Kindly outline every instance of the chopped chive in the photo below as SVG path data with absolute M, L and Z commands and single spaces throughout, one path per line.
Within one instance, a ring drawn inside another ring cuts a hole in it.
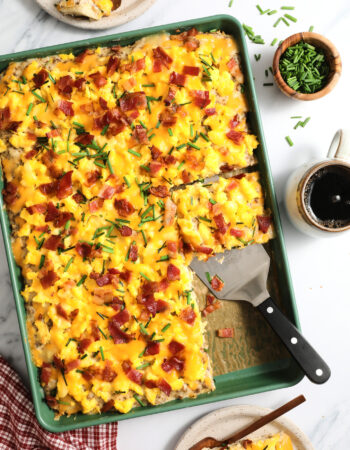
M 301 116 L 292 116 L 289 118 L 294 119 L 298 119 L 303 117 Z
M 206 277 L 209 283 L 211 283 L 212 278 L 209 272 L 205 272 Z
M 160 126 L 161 122 L 158 120 L 155 128 L 158 129 Z
M 277 20 L 273 25 L 273 27 L 277 27 L 277 26 L 282 19 L 281 17 L 277 19 Z
M 163 331 L 163 333 L 168 330 L 168 329 L 171 325 L 171 323 L 169 323 L 165 325 L 161 330 L 162 333 Z
M 150 362 L 146 362 L 140 365 L 141 366 L 136 367 L 136 370 L 140 370 L 144 369 L 152 364 Z
M 67 385 L 67 383 L 64 372 L 63 368 L 60 369 L 61 373 L 61 374 L 63 378 L 66 385 Z
M 210 223 L 211 221 L 211 219 L 209 219 L 203 216 L 198 216 L 199 219 L 206 222 Z
M 150 172 L 150 167 L 149 167 L 145 165 L 141 164 L 140 167 L 148 172 Z
M 304 122 L 301 123 L 301 126 L 304 128 L 311 118 L 312 117 L 309 117 L 305 119 Z
M 141 407 L 145 407 L 147 405 L 145 405 L 137 394 L 133 394 L 135 395 L 133 396 L 136 401 L 138 402 Z
M 49 73 L 48 76 L 52 83 L 55 84 L 56 84 L 56 82 L 52 75 Z
M 278 40 L 277 38 L 274 38 L 270 45 L 270 46 L 274 46 Z
M 105 125 L 102 131 L 101 134 L 103 137 L 106 133 L 109 127 L 109 125 L 108 123 L 106 126 Z
M 157 262 L 161 262 L 170 260 L 169 259 L 169 255 L 164 255 L 162 256 L 161 256 L 159 260 L 155 261 Z
M 291 148 L 293 145 L 294 145 L 290 137 L 288 136 L 286 136 L 285 139 Z
M 231 7 L 232 7 L 233 3 L 233 0 L 230 0 L 228 6 Z M 211 30 L 211 32 L 215 32 L 217 30 L 215 29 L 216 30 Z
M 297 19 L 289 14 L 284 14 L 284 17 L 291 21 L 295 23 L 297 22 Z
M 193 130 L 193 126 L 191 123 L 190 128 L 190 137 L 193 137 L 194 133 Z
M 200 132 L 200 136 L 205 140 L 208 142 L 210 142 L 210 140 L 204 133 Z
M 173 133 L 171 128 L 168 128 L 168 132 L 169 136 L 173 136 Z
M 261 54 L 254 54 L 254 57 L 256 61 L 259 61 L 261 57 Z
M 147 348 L 147 346 L 145 346 L 144 350 L 137 356 L 140 358 L 142 358 L 143 357 L 145 352 L 146 352 Z
M 314 26 L 310 26 L 309 31 L 309 32 L 313 32 L 314 28 Z
M 148 137 L 149 141 L 153 139 L 155 137 L 155 133 L 153 133 Z
M 186 161 L 182 161 L 177 168 L 177 170 L 179 170 L 184 166 L 185 162 Z
M 100 350 L 102 361 L 104 361 L 105 360 L 104 355 L 103 349 L 101 345 L 99 348 Z
M 155 87 L 155 84 L 153 83 L 149 83 L 151 84 L 143 84 L 142 87 Z
M 85 281 L 87 277 L 86 273 L 85 276 L 84 274 L 78 282 L 76 286 L 78 287 L 82 285 Z
M 98 327 L 98 329 L 101 333 L 106 340 L 107 338 L 107 337 L 100 327 Z
M 214 199 L 209 199 L 210 203 L 214 205 L 217 203 Z
M 135 151 L 131 149 L 128 149 L 127 151 L 132 154 L 138 157 L 141 157 L 141 154 L 140 153 Z
M 44 266 L 45 260 L 45 255 L 41 255 L 39 266 L 39 270 Z
M 145 129 L 147 130 L 147 128 L 143 121 L 139 120 L 140 125 Z
M 296 8 L 292 6 L 283 6 L 282 5 L 281 10 L 293 10 Z
M 30 103 L 27 110 L 26 115 L 27 116 L 29 116 L 30 112 L 31 112 L 34 105 L 33 103 Z
M 139 326 L 142 333 L 146 335 L 150 335 L 149 334 L 145 327 L 142 323 L 139 323 Z
M 145 246 L 147 246 L 147 241 L 146 236 L 144 230 L 141 230 L 141 232 L 144 242 Z
M 74 260 L 74 257 L 71 257 L 67 263 L 64 269 L 64 272 L 67 272 L 70 266 Z
M 149 281 L 151 281 L 151 279 L 146 275 L 142 272 L 140 270 L 140 275 L 144 278 Z
M 108 317 L 102 314 L 103 313 L 95 312 L 104 320 Z
M 196 145 L 189 141 L 188 143 L 187 141 L 187 145 L 198 150 L 200 150 L 200 147 Z
M 268 15 L 272 15 L 278 12 L 276 11 L 278 10 L 272 10 L 268 12 Z
M 263 86 L 273 86 L 273 83 L 263 83 Z
M 283 17 L 280 19 L 288 26 L 290 26 L 289 22 Z
M 177 145 L 176 149 L 179 150 L 187 146 L 185 145 L 187 144 L 182 144 L 178 146 Z
M 129 181 L 125 175 L 123 178 L 128 188 L 132 187 L 131 186 L 130 182 Z
M 39 99 L 42 103 L 46 103 L 46 100 L 36 92 L 35 91 L 34 89 L 33 91 L 31 91 L 34 96 Z

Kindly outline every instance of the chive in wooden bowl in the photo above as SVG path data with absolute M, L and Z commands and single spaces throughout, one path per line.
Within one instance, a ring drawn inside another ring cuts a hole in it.
M 275 53 L 273 61 L 273 74 L 277 85 L 286 96 L 300 100 L 308 101 L 318 99 L 329 93 L 337 83 L 341 73 L 342 67 L 340 55 L 334 45 L 326 38 L 319 34 L 311 32 L 302 32 L 293 35 L 287 38 L 280 44 Z M 296 55 L 298 62 L 300 58 L 306 58 L 305 53 L 315 54 L 315 58 L 309 55 L 309 61 L 302 65 L 301 69 L 296 75 L 293 71 L 295 66 L 292 59 L 288 65 L 286 50 L 290 48 L 290 52 Z M 287 77 L 286 72 L 291 66 L 291 77 Z M 282 68 L 285 78 L 282 75 L 280 68 L 281 62 L 285 64 Z M 323 59 L 321 56 L 314 63 L 314 59 L 319 55 L 325 55 Z M 319 86 L 319 90 L 315 90 L 315 85 Z M 304 43 L 308 44 L 313 47 L 305 46 Z M 315 64 L 319 66 L 315 70 Z M 317 80 L 319 76 L 324 77 Z M 311 71 L 306 70 L 307 66 Z M 306 92 L 309 88 L 311 92 Z M 289 80 L 288 84 L 285 79 Z M 324 70 L 319 71 L 320 68 Z

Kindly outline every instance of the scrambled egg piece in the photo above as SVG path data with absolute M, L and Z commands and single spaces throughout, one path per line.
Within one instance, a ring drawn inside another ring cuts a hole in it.
M 203 337 L 204 332 L 192 284 L 192 274 L 188 266 L 193 254 L 183 247 L 189 243 L 194 247 L 210 244 L 215 251 L 241 244 L 253 231 L 252 217 L 263 213 L 262 196 L 256 175 L 241 179 L 237 191 L 225 193 L 226 180 L 221 179 L 216 188 L 198 184 L 183 191 L 173 191 L 174 186 L 253 163 L 257 140 L 248 130 L 245 117 L 247 107 L 241 88 L 243 77 L 239 68 L 235 41 L 222 33 L 206 34 L 191 30 L 176 36 L 161 35 L 141 40 L 131 47 L 87 50 L 78 56 L 65 54 L 10 64 L 0 81 L 0 150 L 6 185 L 3 193 L 13 229 L 13 252 L 25 281 L 23 293 L 27 308 L 27 329 L 34 362 L 40 369 L 40 379 L 49 405 L 61 414 L 104 412 L 113 408 L 124 413 L 139 405 L 163 403 L 176 398 L 192 397 L 215 388 Z M 215 198 L 213 209 L 221 205 L 225 219 L 244 232 L 241 241 L 229 233 L 222 242 L 215 242 L 209 221 L 193 225 L 199 215 L 208 216 L 206 201 Z M 263 236 L 255 226 L 255 240 L 264 243 L 269 235 Z M 194 191 L 195 203 L 186 210 L 186 201 Z M 241 216 L 243 225 L 236 222 Z
M 77 16 L 83 16 L 87 17 L 91 19 L 98 20 L 105 16 L 109 16 L 111 14 L 113 7 L 113 0 L 60 0 L 56 6 L 58 10 L 63 14 Z

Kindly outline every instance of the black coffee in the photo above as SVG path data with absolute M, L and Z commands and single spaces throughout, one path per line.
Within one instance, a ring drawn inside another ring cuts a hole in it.
M 350 168 L 339 165 L 332 165 L 319 169 L 310 179 L 305 190 L 305 204 L 310 213 L 317 222 L 322 225 L 329 228 L 340 228 L 350 224 Z

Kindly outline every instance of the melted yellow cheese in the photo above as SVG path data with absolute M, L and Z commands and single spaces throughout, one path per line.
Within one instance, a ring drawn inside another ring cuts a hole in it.
M 107 75 L 107 64 L 113 52 L 103 49 L 91 50 L 80 63 L 71 53 L 10 65 L 0 81 L 0 154 L 7 183 L 16 186 L 15 198 L 8 204 L 14 229 L 13 254 L 26 282 L 22 294 L 28 306 L 28 334 L 34 362 L 39 367 L 50 367 L 50 382 L 42 381 L 46 394 L 56 401 L 55 408 L 62 414 L 99 412 L 105 403 L 112 401 L 115 408 L 124 413 L 143 401 L 153 404 L 166 401 L 168 396 L 157 387 L 163 380 L 171 387 L 171 398 L 195 395 L 214 388 L 208 357 L 204 349 L 203 328 L 192 284 L 192 274 L 188 266 L 193 255 L 181 252 L 182 240 L 199 245 L 211 245 L 217 251 L 241 244 L 231 235 L 223 245 L 213 242 L 213 234 L 206 223 L 200 223 L 196 231 L 193 222 L 200 215 L 206 216 L 207 198 L 214 196 L 217 203 L 221 203 L 226 219 L 233 223 L 243 220 L 246 240 L 252 231 L 252 218 L 263 212 L 262 193 L 255 174 L 241 180 L 237 192 L 225 193 L 226 180 L 220 179 L 215 189 L 196 184 L 183 191 L 171 192 L 172 186 L 183 183 L 184 171 L 192 181 L 219 173 L 223 164 L 235 167 L 245 167 L 252 162 L 253 151 L 257 145 L 256 137 L 248 133 L 245 117 L 247 106 L 240 87 L 241 79 L 230 75 L 227 64 L 237 53 L 236 43 L 224 34 L 200 34 L 196 36 L 199 47 L 190 50 L 180 38 L 172 39 L 166 34 L 143 40 L 119 54 L 121 68 L 111 75 Z M 109 125 L 96 129 L 96 122 L 109 110 L 117 110 L 126 92 L 146 92 L 147 107 L 138 111 L 138 117 L 132 120 L 128 111 L 128 124 L 117 134 L 109 133 Z M 176 124 L 168 128 L 161 123 L 160 118 L 165 109 L 164 99 L 168 96 L 170 74 L 174 71 L 181 74 L 185 65 L 200 67 L 200 76 L 186 76 L 185 86 L 176 88 Z M 116 313 L 111 304 L 111 297 L 117 297 L 130 316 L 121 329 L 132 337 L 129 343 L 115 343 L 108 327 Z M 154 315 L 148 313 L 142 302 L 142 292 L 148 282 L 161 283 L 168 278 L 168 285 L 154 292 L 154 300 L 166 302 L 166 308 Z M 45 194 L 41 185 L 58 181 L 72 170 L 72 191 L 62 198 Z M 47 205 L 51 202 L 61 213 L 71 213 L 71 219 L 58 224 L 47 218 L 46 212 L 31 211 L 32 205 Z M 130 273 L 130 280 L 98 287 L 94 274 L 105 275 L 109 269 Z M 177 356 L 184 362 L 183 370 L 164 370 L 163 363 L 173 357 L 168 344 L 174 340 L 185 347 Z M 193 90 L 209 91 L 210 103 L 205 108 L 215 108 L 216 115 L 209 115 L 194 103 Z M 153 51 L 160 45 L 173 62 L 158 72 L 153 71 L 154 58 Z M 85 78 L 83 89 L 72 88 L 71 94 L 60 91 L 61 77 Z M 240 118 L 235 130 L 243 135 L 239 145 L 227 137 L 234 116 Z M 130 380 L 124 362 L 142 374 L 143 382 L 139 384 Z M 136 125 L 146 129 L 149 142 L 141 145 L 134 135 Z M 35 78 L 43 67 L 50 73 L 41 88 L 34 88 Z M 82 244 L 98 249 L 97 254 L 83 258 L 76 249 Z M 46 249 L 46 242 L 54 235 L 61 236 L 60 249 Z M 147 356 L 144 352 L 149 343 L 159 341 L 159 354 Z M 162 168 L 153 174 L 153 145 L 162 153 L 157 158 Z M 78 343 L 93 336 L 97 326 L 98 334 L 82 354 Z M 51 270 L 58 278 L 49 286 L 44 286 L 42 280 Z M 126 214 L 117 207 L 115 201 L 128 202 L 133 210 Z M 74 115 L 68 115 L 59 107 L 64 101 L 70 102 Z M 91 145 L 78 144 L 83 134 L 94 135 Z M 78 368 L 60 371 L 58 360 L 64 366 L 77 360 Z M 106 79 L 103 86 L 96 85 L 92 76 L 98 72 Z M 178 279 L 172 280 L 168 272 L 170 264 L 179 270 Z M 116 376 L 107 382 L 101 374 L 108 367 Z M 112 198 L 100 199 L 105 188 L 115 189 Z M 265 242 L 267 238 L 256 231 L 254 241 Z M 144 58 L 144 68 L 135 70 L 135 64 Z M 122 226 L 133 230 L 130 236 L 123 235 Z M 77 202 L 71 194 L 80 194 L 85 201 Z M 147 387 L 145 381 L 154 381 L 157 388 Z M 129 257 L 134 248 L 138 251 L 137 259 Z M 187 204 L 192 196 L 196 198 L 194 206 Z M 88 370 L 94 371 L 90 380 L 85 376 Z M 164 162 L 169 155 L 175 159 L 169 164 Z M 193 321 L 186 321 L 186 314 L 194 315 Z M 100 202 L 96 211 L 91 207 L 95 202 Z M 98 176 L 91 182 L 91 176 L 97 171 Z
M 250 450 L 293 450 L 293 445 L 290 437 L 286 433 L 282 432 L 274 435 L 266 439 L 261 439 L 256 441 L 246 440 L 244 445 L 240 444 L 232 444 L 227 447 L 223 447 L 229 450 L 239 450 L 243 449 Z

